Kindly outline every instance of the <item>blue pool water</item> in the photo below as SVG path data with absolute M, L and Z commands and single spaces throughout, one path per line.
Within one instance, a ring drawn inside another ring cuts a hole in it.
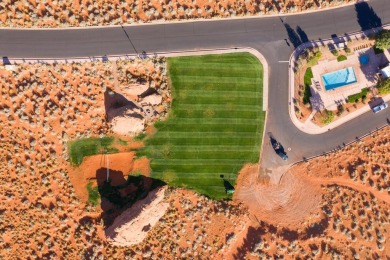
M 369 56 L 367 55 L 363 55 L 359 57 L 360 64 L 364 65 L 368 64 L 369 60 Z
M 322 79 L 326 90 L 330 90 L 344 86 L 350 84 L 357 82 L 356 78 L 355 73 L 352 67 L 348 67 L 348 68 L 343 69 L 324 74 L 322 75 Z

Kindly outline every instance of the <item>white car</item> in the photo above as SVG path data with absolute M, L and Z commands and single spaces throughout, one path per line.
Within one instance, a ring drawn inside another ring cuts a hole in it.
M 387 108 L 388 106 L 388 104 L 387 103 L 383 103 L 379 105 L 372 108 L 372 110 L 375 112 L 373 113 L 377 113 Z

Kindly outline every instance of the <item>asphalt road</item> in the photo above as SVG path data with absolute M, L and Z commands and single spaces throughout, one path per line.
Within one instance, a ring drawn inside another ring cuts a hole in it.
M 385 124 L 390 116 L 390 110 L 388 109 L 378 114 L 368 113 L 324 134 L 318 135 L 309 135 L 302 132 L 294 126 L 290 119 L 288 109 L 288 63 L 282 62 L 288 60 L 294 48 L 293 39 L 287 32 L 286 25 L 290 26 L 294 31 L 298 25 L 304 32 L 300 34 L 305 39 L 314 40 L 330 38 L 334 34 L 341 35 L 374 26 L 378 21 L 369 9 L 364 9 L 358 13 L 353 5 L 343 8 L 306 14 L 286 16 L 229 20 L 215 20 L 135 26 L 80 29 L 44 30 L 14 30 L 6 29 L 0 30 L 0 55 L 12 58 L 64 58 L 122 54 L 130 54 L 144 51 L 148 53 L 159 52 L 182 51 L 234 47 L 251 47 L 256 49 L 264 55 L 270 66 L 269 95 L 269 107 L 266 131 L 271 132 L 285 148 L 290 147 L 288 162 L 284 162 L 274 154 L 266 141 L 264 153 L 264 166 L 269 167 L 285 163 L 290 163 L 329 151 Z M 390 23 L 390 0 L 372 0 L 368 4 L 380 19 L 382 24 Z

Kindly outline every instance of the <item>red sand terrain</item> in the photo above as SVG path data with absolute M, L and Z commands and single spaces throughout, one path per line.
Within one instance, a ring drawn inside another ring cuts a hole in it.
M 250 15 L 263 15 L 281 13 L 290 13 L 310 10 L 321 9 L 344 4 L 358 2 L 354 0 L 254 0 L 241 1 L 237 0 L 219 0 L 215 1 L 197 0 L 166 0 L 162 1 L 152 0 L 145 1 L 133 0 L 118 0 L 102 1 L 80 0 L 49 0 L 45 1 L 29 0 L 2 0 L 0 7 L 0 27 L 61 27 L 76 26 L 117 25 L 125 23 L 130 23 L 157 21 L 181 20 L 201 18 L 211 18 L 230 17 Z
M 101 166 L 102 155 L 86 158 L 79 168 L 70 170 L 67 158 L 67 141 L 76 138 L 111 134 L 110 124 L 106 120 L 104 98 L 105 87 L 124 93 L 123 87 L 134 83 L 162 85 L 161 81 L 126 82 L 122 75 L 129 75 L 116 64 L 117 73 L 111 63 L 47 64 L 19 65 L 13 72 L 0 68 L 0 119 L 3 123 L 0 134 L 0 259 L 26 258 L 85 259 L 103 258 L 130 259 L 215 258 L 220 259 L 299 258 L 327 259 L 332 258 L 359 259 L 383 259 L 390 254 L 389 244 L 390 230 L 390 180 L 390 132 L 388 127 L 332 154 L 316 158 L 299 164 L 289 169 L 283 168 L 273 171 L 273 175 L 266 178 L 258 173 L 258 165 L 245 165 L 239 176 L 233 201 L 214 201 L 193 192 L 182 189 L 168 188 L 160 202 L 168 204 L 167 211 L 155 225 L 147 225 L 143 232 L 149 232 L 140 244 L 124 247 L 112 245 L 106 237 L 106 227 L 102 217 L 102 209 L 85 203 L 87 192 L 81 189 Z M 147 176 L 150 172 L 147 158 L 135 159 L 133 148 L 140 147 L 141 142 L 131 142 L 131 137 L 126 137 L 127 145 L 122 147 L 118 155 L 108 155 L 112 172 L 121 172 L 125 175 L 136 170 Z M 143 78 L 148 78 L 147 60 L 137 66 Z M 143 216 L 138 223 L 153 223 Z M 146 127 L 146 133 L 153 133 L 153 127 Z M 132 66 L 132 60 L 123 66 Z M 138 231 L 141 226 L 131 226 Z M 161 95 L 169 96 L 162 90 Z

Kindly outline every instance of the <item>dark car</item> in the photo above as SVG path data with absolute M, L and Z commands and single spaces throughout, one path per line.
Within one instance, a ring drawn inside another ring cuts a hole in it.
M 270 141 L 272 146 L 274 150 L 283 160 L 287 160 L 288 158 L 288 157 L 285 151 L 284 150 L 283 146 L 275 139 L 272 137 L 270 137 Z

